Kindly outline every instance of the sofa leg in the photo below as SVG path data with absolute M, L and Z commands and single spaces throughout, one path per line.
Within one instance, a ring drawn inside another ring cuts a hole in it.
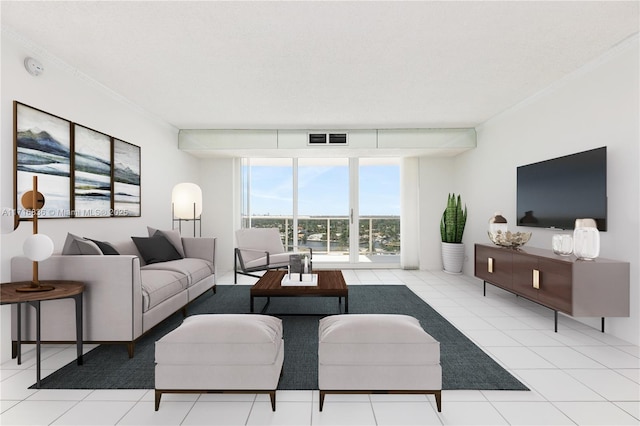
M 155 391 L 155 411 L 158 411 L 162 394 L 162 391 L 156 390 Z
M 441 391 L 436 391 L 434 394 L 435 396 L 437 407 L 438 412 L 441 412 L 442 410 L 442 404 L 441 395 Z
M 272 409 L 275 413 L 276 409 L 276 392 L 275 390 L 269 392 L 271 403 Z
M 134 348 L 135 344 L 132 340 L 132 342 L 128 342 L 127 345 L 128 356 L 129 358 L 133 358 L 134 356 Z
M 185 305 L 181 310 L 183 317 L 186 318 L 187 316 L 187 309 Z
M 323 408 L 324 400 L 325 396 L 325 392 L 324 391 L 320 391 L 319 398 L 319 411 L 322 412 Z
M 214 296 L 216 293 L 216 286 L 214 283 L 214 287 L 213 285 L 212 289 Z

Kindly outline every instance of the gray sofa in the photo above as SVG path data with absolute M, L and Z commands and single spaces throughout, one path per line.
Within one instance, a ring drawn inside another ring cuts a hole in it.
M 133 358 L 135 341 L 167 317 L 180 310 L 186 313 L 186 308 L 189 303 L 210 289 L 215 293 L 216 279 L 216 238 L 181 238 L 183 258 L 158 263 L 146 264 L 134 242 L 130 240 L 109 245 L 118 251 L 119 255 L 67 255 L 57 254 L 39 263 L 39 280 L 56 279 L 83 281 L 86 286 L 83 298 L 84 312 L 83 341 L 89 343 L 125 343 L 128 347 L 129 356 Z M 62 299 L 42 303 L 42 342 L 75 342 L 75 319 L 73 299 Z M 11 261 L 11 281 L 32 280 L 32 262 L 25 257 L 14 257 Z M 22 309 L 22 341 L 35 341 L 35 314 L 33 308 Z M 12 306 L 12 338 L 15 357 L 17 333 L 17 308 Z

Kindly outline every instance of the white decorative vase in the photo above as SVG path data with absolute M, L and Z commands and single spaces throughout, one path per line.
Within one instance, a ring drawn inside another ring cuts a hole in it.
M 460 243 L 451 243 L 441 242 L 443 268 L 444 272 L 452 274 L 461 274 L 465 256 L 465 251 L 464 244 Z
M 574 245 L 574 253 L 578 259 L 585 260 L 593 260 L 599 256 L 600 248 L 600 236 L 594 219 L 576 219 L 573 239 Z

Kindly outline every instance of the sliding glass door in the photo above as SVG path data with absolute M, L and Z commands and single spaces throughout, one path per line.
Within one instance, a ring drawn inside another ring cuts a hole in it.
M 337 158 L 302 158 L 297 160 L 297 212 L 298 242 L 299 247 L 312 248 L 315 262 L 325 262 L 330 261 L 349 262 L 349 238 L 350 232 L 349 213 L 350 209 L 349 186 L 349 159 Z
M 373 262 L 389 264 L 400 264 L 400 161 L 396 158 L 359 158 L 358 177 L 359 186 L 358 195 L 358 210 L 359 262 Z
M 242 227 L 276 227 L 280 229 L 284 244 L 288 250 L 313 248 L 314 262 L 325 263 L 382 263 L 390 266 L 399 265 L 400 233 L 400 176 L 398 159 L 330 158 L 252 159 L 242 161 L 243 192 Z

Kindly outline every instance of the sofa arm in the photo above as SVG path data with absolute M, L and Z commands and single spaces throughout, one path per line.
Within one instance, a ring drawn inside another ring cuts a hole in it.
M 85 283 L 85 290 L 83 295 L 84 307 L 84 341 L 131 341 L 142 335 L 142 290 L 139 257 L 130 255 L 55 255 L 39 263 L 39 278 L 43 280 L 54 279 L 80 281 Z M 70 298 L 61 300 L 49 301 L 42 304 L 42 339 L 52 341 L 75 341 L 75 324 L 74 303 Z M 11 281 L 32 280 L 32 262 L 24 256 L 11 258 Z M 26 321 L 24 338 L 35 337 L 34 321 Z M 23 309 L 23 314 L 33 316 L 33 309 Z
M 182 237 L 182 241 L 185 254 L 185 257 L 190 258 L 197 258 L 213 262 L 215 267 L 216 243 L 216 238 L 196 237 Z

